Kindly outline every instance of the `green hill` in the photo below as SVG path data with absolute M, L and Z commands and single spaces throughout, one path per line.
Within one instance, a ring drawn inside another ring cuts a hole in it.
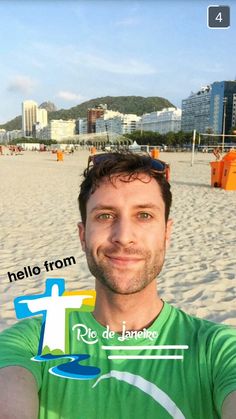
M 6 129 L 8 131 L 16 130 L 21 129 L 22 125 L 22 117 L 20 116 L 18 116 L 13 119 L 5 124 L 0 125 L 0 129 Z
M 64 120 L 81 118 L 86 117 L 88 108 L 92 108 L 101 104 L 105 105 L 106 103 L 108 109 L 111 110 L 118 111 L 122 113 L 130 113 L 140 115 L 151 112 L 160 110 L 166 107 L 173 107 L 174 105 L 170 103 L 167 99 L 160 97 L 147 97 L 147 98 L 139 96 L 119 96 L 117 97 L 107 96 L 90 100 L 69 109 L 62 109 L 57 111 L 49 112 L 48 115 L 49 120 L 54 119 L 64 119 Z M 0 126 L 0 128 L 3 128 L 7 130 L 21 129 L 21 115 L 12 120 Z

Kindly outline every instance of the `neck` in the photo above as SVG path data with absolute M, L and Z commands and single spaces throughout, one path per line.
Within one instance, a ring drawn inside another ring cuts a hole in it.
M 150 326 L 159 314 L 163 306 L 163 302 L 158 296 L 156 288 L 156 281 L 154 281 L 141 291 L 134 294 L 128 295 L 117 294 L 111 291 L 97 280 L 96 285 L 96 292 L 97 294 L 95 308 L 93 315 L 98 322 L 104 326 L 109 326 L 111 331 L 120 332 L 122 329 L 122 322 L 125 321 L 127 330 L 141 330 Z

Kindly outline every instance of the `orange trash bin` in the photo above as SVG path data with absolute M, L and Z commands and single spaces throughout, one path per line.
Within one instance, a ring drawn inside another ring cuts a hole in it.
M 211 186 L 214 187 L 221 187 L 222 182 L 222 178 L 224 165 L 224 161 L 222 160 L 218 161 L 210 162 L 211 168 Z
M 58 150 L 57 153 L 57 161 L 63 161 L 64 160 L 64 156 L 62 151 L 60 150 Z
M 224 166 L 222 180 L 222 188 L 226 190 L 236 190 L 236 160 L 231 160 L 233 161 L 226 161 L 224 162 Z
M 151 150 L 151 157 L 154 159 L 158 159 L 159 157 L 159 150 L 155 148 Z
M 236 150 L 233 149 L 231 150 L 226 154 L 225 155 L 222 159 L 224 162 L 232 161 L 236 160 Z

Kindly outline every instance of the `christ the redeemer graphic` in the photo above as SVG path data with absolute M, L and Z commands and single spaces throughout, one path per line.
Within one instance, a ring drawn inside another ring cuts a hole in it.
M 65 288 L 64 279 L 47 279 L 45 293 L 40 295 L 23 297 L 17 297 L 14 301 L 15 309 L 18 320 L 19 319 L 35 316 L 41 314 L 43 315 L 43 322 L 42 333 L 40 341 L 39 354 L 40 354 L 43 348 L 48 347 L 51 352 L 56 349 L 65 352 L 66 313 L 66 309 L 73 308 L 81 308 L 84 299 L 93 298 L 93 296 L 84 294 L 85 295 L 63 295 Z

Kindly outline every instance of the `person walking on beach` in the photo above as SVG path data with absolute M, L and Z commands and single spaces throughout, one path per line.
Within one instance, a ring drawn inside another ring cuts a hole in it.
M 59 377 L 48 372 L 49 368 L 66 361 L 53 358 L 46 363 L 31 361 L 37 353 L 41 323 L 39 319 L 23 320 L 0 334 L 0 418 L 39 419 L 128 419 L 132 418 L 165 419 L 235 419 L 236 405 L 236 329 L 193 317 L 161 300 L 156 288 L 156 280 L 162 269 L 171 234 L 172 222 L 169 216 L 172 197 L 169 184 L 166 179 L 166 168 L 163 162 L 135 154 L 108 153 L 103 155 L 95 155 L 85 172 L 79 195 L 79 206 L 82 220 L 79 224 L 79 234 L 82 247 L 86 255 L 88 266 L 95 279 L 97 296 L 93 313 L 73 310 L 70 314 L 69 340 L 71 354 L 84 354 L 84 360 L 79 362 L 85 366 L 97 366 L 100 371 L 94 379 L 77 380 Z M 75 327 L 81 331 L 75 335 L 72 331 Z M 88 333 L 95 337 L 89 341 Z
M 221 155 L 219 147 L 215 147 L 213 150 L 213 153 L 216 158 L 217 162 L 219 160 L 221 160 Z

